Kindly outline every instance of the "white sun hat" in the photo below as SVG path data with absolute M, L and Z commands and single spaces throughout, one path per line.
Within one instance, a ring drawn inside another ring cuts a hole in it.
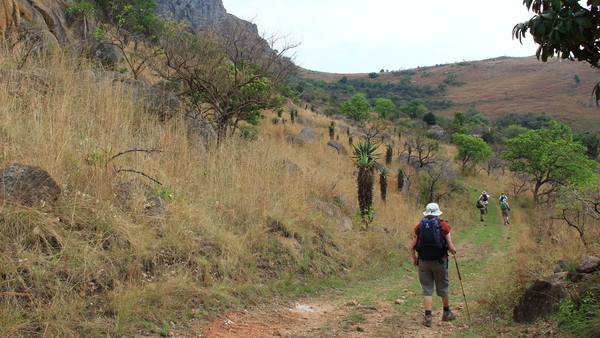
M 438 216 L 442 214 L 442 210 L 441 212 L 440 209 L 437 203 L 430 203 L 426 206 L 426 210 L 423 213 L 423 215 L 427 216 L 428 215 Z

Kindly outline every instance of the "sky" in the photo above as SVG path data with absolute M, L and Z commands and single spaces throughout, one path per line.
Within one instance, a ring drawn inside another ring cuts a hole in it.
M 292 43 L 301 43 L 294 49 L 296 64 L 310 70 L 332 73 L 363 73 L 378 72 L 382 69 L 391 71 L 465 61 L 476 61 L 502 56 L 522 57 L 535 55 L 537 47 L 529 34 L 521 43 L 512 39 L 512 29 L 518 23 L 529 20 L 534 14 L 528 11 L 521 0 L 312 0 L 222 0 L 227 12 L 245 20 L 254 22 L 263 36 L 275 35 L 285 37 Z

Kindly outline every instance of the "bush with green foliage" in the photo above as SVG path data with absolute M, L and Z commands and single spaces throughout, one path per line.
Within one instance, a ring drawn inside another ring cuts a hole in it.
M 564 333 L 577 337 L 600 337 L 600 291 L 597 286 L 591 288 L 587 286 L 584 291 L 580 291 L 578 296 L 571 299 L 562 299 L 559 303 L 560 311 L 557 316 L 559 329 Z M 597 283 L 597 278 L 595 278 Z
M 491 157 L 492 153 L 490 148 L 483 139 L 474 137 L 470 135 L 465 135 L 456 133 L 452 135 L 452 141 L 458 150 L 458 154 L 454 158 L 460 162 L 463 170 L 468 166 L 474 164 Z
M 531 130 L 507 141 L 508 150 L 503 155 L 505 159 L 512 161 L 509 170 L 520 173 L 527 173 L 532 177 L 534 201 L 538 203 L 545 202 L 540 198 L 544 195 L 547 202 L 559 186 L 576 184 L 594 179 L 594 172 L 598 167 L 598 163 L 588 159 L 586 155 L 586 148 L 579 143 L 574 141 L 570 127 L 551 120 L 549 129 Z
M 436 125 L 437 123 L 437 119 L 436 115 L 432 112 L 430 112 L 423 116 L 423 121 L 429 126 Z
M 342 115 L 359 122 L 368 119 L 372 107 L 366 99 L 364 95 L 360 93 L 357 93 L 350 98 L 350 100 L 343 102 L 340 106 L 338 112 Z
M 493 125 L 500 128 L 506 128 L 512 125 L 520 126 L 532 130 L 539 129 L 547 126 L 551 120 L 550 116 L 545 113 L 533 113 L 511 113 L 503 117 L 498 118 L 494 121 Z

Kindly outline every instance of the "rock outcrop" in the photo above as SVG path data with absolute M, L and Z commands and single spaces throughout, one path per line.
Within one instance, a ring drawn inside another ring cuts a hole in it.
M 65 14 L 65 11 L 69 6 L 67 1 L 59 0 L 0 0 L 0 37 L 7 38 L 19 31 L 28 31 L 35 32 L 41 39 L 43 44 L 66 43 L 74 42 L 74 38 L 73 34 L 81 34 L 80 30 L 74 29 L 80 20 L 75 16 Z
M 222 20 L 226 19 L 227 15 L 228 15 L 223 4 L 222 0 L 181 0 L 177 1 L 165 0 L 159 0 L 155 2 L 160 6 L 155 11 L 156 14 L 167 19 L 170 18 L 186 22 L 190 25 L 192 29 L 196 29 L 206 24 L 215 24 Z
M 4 201 L 20 204 L 29 207 L 40 209 L 44 211 L 50 212 L 55 210 L 61 193 L 61 189 L 48 172 L 36 166 L 16 164 L 0 170 L 0 199 Z
M 187 23 L 192 31 L 202 30 L 206 27 L 212 27 L 216 26 L 229 27 L 240 26 L 249 32 L 252 37 L 260 38 L 257 26 L 250 22 L 240 19 L 233 15 L 227 13 L 222 0 L 180 0 L 176 1 L 166 0 L 157 0 L 156 3 L 160 6 L 154 11 L 157 15 L 169 20 L 173 19 Z

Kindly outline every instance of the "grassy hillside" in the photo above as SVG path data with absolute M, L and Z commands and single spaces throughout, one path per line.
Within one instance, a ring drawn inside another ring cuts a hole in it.
M 228 309 L 294 295 L 312 293 L 353 277 L 355 272 L 368 276 L 401 266 L 407 259 L 412 230 L 424 207 L 417 201 L 421 181 L 417 173 L 396 160 L 391 166 L 393 171 L 405 166 L 413 184 L 406 194 L 395 190 L 395 175 L 390 176 L 387 203 L 382 202 L 376 187 L 374 228 L 363 232 L 361 221 L 355 218 L 352 228 L 346 228 L 326 210 L 335 210 L 334 196 L 344 195 L 357 209 L 355 168 L 349 156 L 327 152 L 329 118 L 292 105 L 301 115 L 312 120 L 318 142 L 298 147 L 287 142 L 285 135 L 298 135 L 304 125 L 271 123 L 275 113 L 267 111 L 255 142 L 235 136 L 226 140 L 221 149 L 206 149 L 188 138 L 186 124 L 180 115 L 162 123 L 143 108 L 120 82 L 102 80 L 101 71 L 70 55 L 55 55 L 50 58 L 27 63 L 26 74 L 41 74 L 19 82 L 10 82 L 5 75 L 0 85 L 0 120 L 1 164 L 3 168 L 16 163 L 35 165 L 47 170 L 63 189 L 57 210 L 50 213 L 7 203 L 0 206 L 0 307 L 0 325 L 6 337 L 114 337 L 167 334 L 172 327 Z M 575 235 L 565 227 L 551 222 L 540 224 L 538 212 L 531 210 L 518 217 L 529 226 L 514 254 L 510 278 L 522 277 L 523 281 L 506 293 L 502 284 L 494 285 L 481 302 L 509 304 L 513 299 L 502 298 L 503 294 L 513 295 L 534 275 L 525 271 L 547 272 L 553 259 L 565 256 L 582 256 L 598 247 L 597 231 L 590 231 L 590 247 L 582 248 Z M 149 216 L 144 212 L 146 200 L 134 198 L 127 203 L 118 198 L 118 185 L 135 179 L 144 183 L 167 201 L 169 212 L 162 216 Z M 464 190 L 440 201 L 445 217 L 458 227 L 469 228 L 476 223 L 471 199 Z M 458 179 L 472 189 L 484 187 L 495 196 L 511 187 L 507 176 L 499 172 L 491 176 L 462 176 Z M 2 51 L 0 69 L 14 69 L 18 60 Z M 451 145 L 443 144 L 439 156 L 451 159 L 455 151 Z M 554 243 L 539 240 L 550 232 L 561 240 Z M 531 205 L 526 195 L 516 203 L 524 210 Z M 455 90 L 475 89 L 477 85 L 465 76 L 468 85 Z M 301 172 L 291 170 L 283 161 L 295 162 Z M 84 75 L 83 71 L 94 71 L 96 80 Z M 484 66 L 466 65 L 464 69 L 480 69 Z M 347 145 L 343 134 L 339 141 Z
M 452 73 L 457 75 L 456 80 L 467 83 L 461 86 L 447 86 L 445 93 L 439 98 L 453 101 L 456 105 L 447 110 L 433 111 L 436 115 L 452 118 L 456 111 L 466 112 L 470 107 L 474 107 L 493 120 L 511 113 L 546 113 L 551 117 L 569 125 L 577 132 L 583 130 L 595 132 L 600 125 L 600 110 L 595 105 L 591 96 L 591 92 L 594 86 L 600 79 L 600 70 L 590 68 L 586 63 L 551 59 L 545 64 L 532 56 L 519 58 L 509 57 L 502 57 L 488 60 L 464 62 L 411 69 L 416 73 L 410 77 L 414 84 L 429 84 L 436 87 Z M 302 76 L 330 82 L 337 81 L 346 76 L 350 79 L 358 77 L 385 83 L 398 83 L 405 77 L 395 72 L 378 73 L 379 77 L 371 79 L 367 74 L 333 74 L 302 70 Z M 581 81 L 577 83 L 574 78 L 576 74 Z

